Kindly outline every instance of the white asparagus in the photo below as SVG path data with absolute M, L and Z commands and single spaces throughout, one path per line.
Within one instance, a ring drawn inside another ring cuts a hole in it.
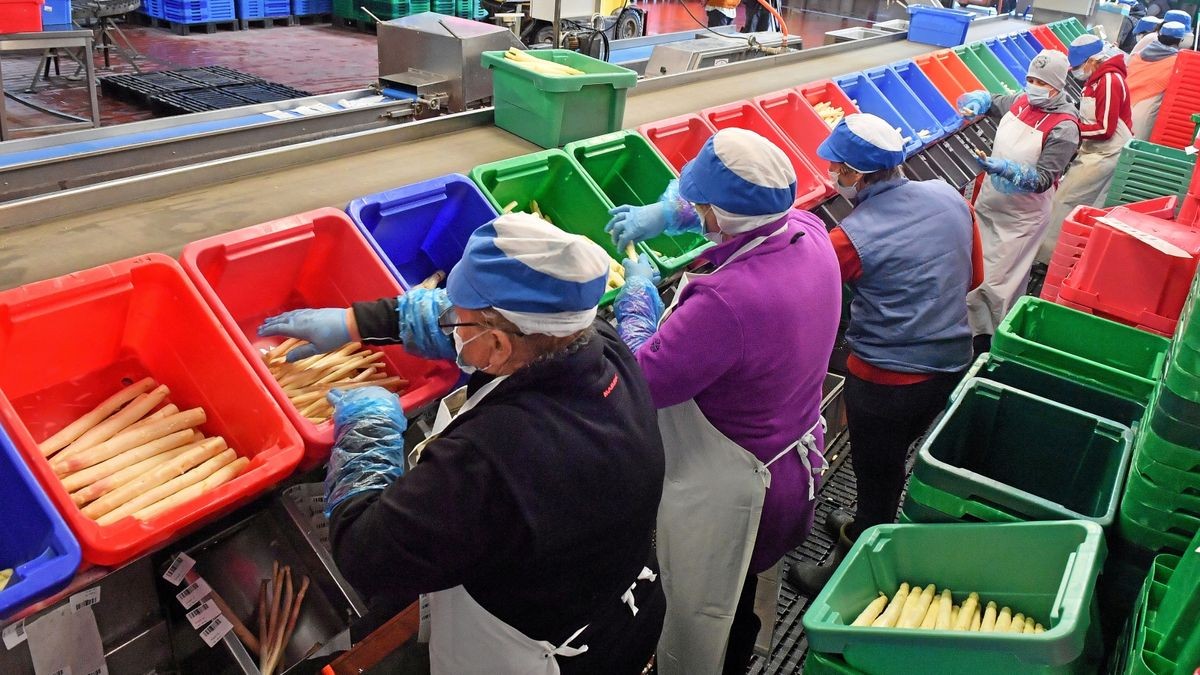
M 95 465 L 61 477 L 64 488 L 69 492 L 76 492 L 92 484 L 111 476 L 121 470 L 147 459 L 195 441 L 195 432 L 190 429 L 185 429 L 167 435 L 130 449 Z
M 153 378 L 147 377 L 120 390 L 103 401 L 86 414 L 80 417 L 39 444 L 39 449 L 44 456 L 50 456 L 79 438 L 83 434 L 101 423 L 128 402 L 155 387 Z
M 203 408 L 193 408 L 155 422 L 147 426 L 132 432 L 120 434 L 97 445 L 80 452 L 77 456 L 55 462 L 51 465 L 56 474 L 60 476 L 95 465 L 130 449 L 175 432 L 199 426 L 207 420 Z
M 11 567 L 6 569 L 0 570 L 0 590 L 3 590 L 7 586 L 10 581 L 14 571 Z
M 152 412 L 145 417 L 126 428 L 124 432 L 134 431 L 149 425 L 154 422 L 179 412 L 179 408 L 174 404 L 167 404 L 161 408 Z
M 958 618 L 961 612 L 960 606 L 954 605 L 951 610 L 951 618 L 950 620 L 951 626 L 950 630 L 956 630 L 953 626 L 957 626 Z
M 948 630 L 951 628 L 952 610 L 953 603 L 951 589 L 944 589 L 939 600 L 939 611 L 936 623 L 935 628 L 939 630 Z
M 893 627 L 899 619 L 901 610 L 909 595 L 910 587 L 908 583 L 901 583 L 898 590 L 882 614 L 872 623 L 872 627 Z
M 916 600 L 913 604 L 907 603 L 896 626 L 900 628 L 919 628 L 932 603 L 937 589 L 933 584 L 928 584 L 923 591 L 910 593 L 910 599 L 915 596 Z
M 229 465 L 237 459 L 237 453 L 231 449 L 224 449 L 196 466 L 186 470 L 181 474 L 141 494 L 96 519 L 101 526 L 113 523 L 141 509 L 151 505 L 207 478 L 225 466 Z
M 975 609 L 978 605 L 979 601 L 979 594 L 972 592 L 964 602 L 953 629 L 957 631 L 965 631 L 970 629 L 970 626 Z
M 936 623 L 940 608 L 940 599 L 934 598 L 931 602 L 925 615 L 920 625 L 920 629 L 933 629 L 936 627 Z
M 1011 609 L 1006 606 L 1001 609 L 997 617 L 994 627 L 994 632 L 1007 632 L 1012 622 L 1012 618 Z
M 993 601 L 988 601 L 981 623 L 980 631 L 985 632 L 992 632 L 995 628 L 997 617 L 997 604 Z
M 151 391 L 140 395 L 119 411 L 81 436 L 61 451 L 55 460 L 61 461 L 79 453 L 84 450 L 103 443 L 120 434 L 128 427 L 138 421 L 162 402 L 170 392 L 166 385 L 160 385 Z
M 1036 623 L 1034 632 L 1037 633 L 1041 633 L 1045 632 L 1045 630 L 1042 624 L 1038 623 Z
M 1025 617 L 1023 613 L 1017 613 L 1012 619 L 1012 621 L 1008 628 L 1007 632 L 1012 633 L 1020 633 L 1024 631 Z
M 187 444 L 152 456 L 117 471 L 77 491 L 72 493 L 72 499 L 77 506 L 82 506 L 102 496 L 160 464 L 184 453 L 203 439 L 189 440 Z
M 1034 633 L 1036 629 L 1036 623 L 1032 617 L 1027 616 L 1024 623 L 1023 633 L 1030 634 Z
M 224 445 L 214 439 L 203 442 L 174 460 L 163 464 L 110 492 L 81 510 L 85 516 L 96 519 L 142 494 L 165 483 L 197 466 L 220 453 L 219 445 Z M 145 504 L 153 504 L 155 500 Z
M 881 592 L 878 597 L 874 600 L 865 608 L 861 612 L 851 625 L 856 626 L 870 626 L 873 621 L 880 615 L 888 603 L 888 597 Z
M 205 493 L 215 489 L 239 476 L 250 465 L 250 460 L 245 457 L 241 457 L 227 465 L 199 483 L 190 486 L 173 495 L 139 511 L 133 514 L 138 520 L 148 520 L 170 509 L 185 503 Z
M 971 620 L 969 630 L 973 632 L 979 632 L 981 627 L 981 615 L 980 608 L 977 603 L 974 609 Z

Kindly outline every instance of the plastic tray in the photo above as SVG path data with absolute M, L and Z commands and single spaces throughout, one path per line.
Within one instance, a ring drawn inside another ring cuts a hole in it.
M 651 123 L 638 127 L 638 132 L 646 138 L 677 173 L 682 170 L 684 165 L 696 157 L 706 142 L 716 131 L 711 124 L 695 113 Z
M 387 268 L 405 290 L 420 284 L 436 272 L 448 273 L 461 258 L 468 239 L 474 230 L 494 219 L 498 213 L 470 179 L 463 175 L 453 174 L 355 199 L 347 207 L 347 212 Z
M 497 210 L 502 211 L 505 205 L 516 201 L 515 210 L 532 212 L 531 201 L 537 201 L 540 210 L 552 223 L 566 231 L 586 237 L 601 246 L 614 260 L 621 261 L 625 253 L 617 251 L 611 237 L 604 229 L 609 220 L 608 202 L 582 170 L 566 153 L 560 150 L 547 150 L 479 166 L 471 171 L 470 176 Z M 619 290 L 610 290 L 603 296 L 601 304 L 611 304 Z
M 915 6 L 908 6 L 909 22 L 907 39 L 912 42 L 948 47 L 960 45 L 964 42 L 974 15 L 969 11 L 937 7 Z
M 924 146 L 939 140 L 946 132 L 942 118 L 934 116 L 924 103 L 893 67 L 882 67 L 868 70 L 864 73 L 876 87 L 889 101 L 914 130 Z M 930 84 L 935 100 L 943 100 Z
M 973 673 L 979 675 L 1021 672 L 1056 673 L 1082 672 L 1092 644 L 1098 644 L 1098 617 L 1094 601 L 1096 582 L 1107 553 L 1101 528 L 1090 522 L 935 525 L 884 525 L 871 528 L 862 534 L 828 583 L 805 612 L 803 623 L 812 650 L 842 655 L 848 665 L 874 675 L 897 675 L 913 673 Z M 892 595 L 901 582 L 931 583 L 953 590 L 956 602 L 962 602 L 970 590 L 983 598 L 1027 613 L 1046 626 L 1046 632 L 1035 635 L 958 632 L 855 627 L 847 624 L 881 591 Z
M 1008 38 L 1015 49 L 1020 51 L 1023 55 L 1022 63 L 1027 67 L 1031 64 L 1033 58 L 1044 49 L 1041 45 L 1031 33 L 1027 31 L 1013 33 Z
M 817 155 L 817 148 L 830 134 L 829 128 L 804 97 L 798 89 L 788 89 L 754 98 L 753 102 L 781 131 L 804 156 L 821 175 L 828 175 L 829 163 Z
M 993 51 L 988 48 L 986 44 L 980 42 L 954 48 L 954 51 L 992 94 L 1015 94 L 1023 91 L 1023 79 L 1018 80 L 1000 60 Z
M 0 492 L 0 509 L 8 516 L 3 536 L 0 540 L 0 569 L 14 569 L 14 575 L 0 594 L 0 619 L 10 616 L 24 607 L 57 591 L 72 578 L 81 561 L 81 553 L 79 545 L 4 431 L 0 427 L 0 482 L 5 487 Z
M 957 101 L 962 94 L 971 91 L 987 90 L 987 88 L 972 71 L 955 51 L 946 49 L 913 60 L 921 68 L 952 105 L 957 109 Z
M 569 142 L 619 130 L 622 126 L 627 90 L 636 84 L 638 75 L 633 71 L 569 50 L 537 50 L 524 52 L 533 57 L 565 65 L 583 71 L 585 75 L 561 76 L 539 74 L 504 57 L 505 52 L 483 52 L 482 60 L 484 67 L 492 70 L 493 95 L 496 125 L 544 148 L 558 147 Z
M 835 83 L 860 110 L 880 117 L 899 130 L 905 141 L 906 154 L 916 153 L 922 146 L 923 142 L 911 125 L 900 112 L 871 81 L 864 73 L 852 73 L 834 79 Z
M 987 47 L 1003 65 L 1017 82 L 1023 82 L 1027 74 L 1027 68 L 1023 68 L 1019 59 L 1010 50 L 1008 45 L 1003 42 L 1001 38 L 993 38 L 983 42 Z
M 623 131 L 569 144 L 564 151 L 571 156 L 598 188 L 611 206 L 628 205 L 641 206 L 657 202 L 675 176 L 671 168 L 643 136 L 633 131 Z M 638 245 L 639 250 L 646 252 L 664 275 L 670 275 L 683 268 L 713 244 L 699 234 L 686 233 L 678 235 L 661 235 Z
M 1045 25 L 1031 27 L 1029 32 L 1038 42 L 1043 50 L 1052 50 L 1059 51 L 1066 54 L 1068 50 L 1067 47 L 1049 27 Z
M 1027 520 L 1088 519 L 1106 527 L 1112 524 L 1132 451 L 1132 431 L 1124 425 L 990 380 L 971 379 L 920 445 L 913 476 L 932 486 L 964 498 L 976 498 Z
M 0 293 L 0 315 L 6 316 L 0 335 L 0 417 L 15 444 L 80 542 L 85 561 L 113 567 L 164 543 L 208 519 L 244 503 L 289 475 L 302 457 L 302 441 L 176 261 L 162 255 L 150 254 Z M 211 492 L 143 523 L 130 517 L 102 528 L 78 510 L 36 445 L 124 386 L 149 375 L 171 389 L 170 399 L 182 409 L 200 406 L 207 412 L 206 435 L 224 437 L 231 448 L 252 461 L 241 476 Z M 86 327 L 86 339 L 63 326 Z
M 1148 401 L 1156 382 L 1163 371 L 1169 341 L 1159 336 L 1030 297 L 1020 299 L 1001 323 L 993 339 L 992 352 L 1136 401 Z M 1083 335 L 1089 336 L 1085 341 L 1078 338 Z
M 954 133 L 961 127 L 964 121 L 957 111 L 955 104 L 936 86 L 928 75 L 913 61 L 903 61 L 889 66 L 916 96 L 942 128 L 946 134 Z M 956 103 L 957 96 L 953 99 Z
M 264 319 L 286 311 L 305 308 L 346 307 L 357 301 L 368 301 L 401 294 L 402 288 L 345 213 L 329 207 L 210 237 L 184 246 L 181 258 L 184 268 L 224 327 L 231 340 L 302 436 L 305 446 L 303 467 L 310 468 L 326 460 L 334 439 L 334 426 L 331 420 L 316 426 L 298 413 L 261 359 L 263 351 L 283 341 L 280 337 L 258 337 L 257 330 Z M 414 412 L 446 393 L 459 378 L 459 370 L 451 362 L 426 360 L 411 355 L 398 345 L 382 347 L 386 372 L 406 378 L 410 384 L 399 399 L 406 411 Z
M 840 87 L 831 80 L 819 80 L 808 84 L 800 85 L 797 89 L 808 103 L 815 109 L 819 103 L 826 103 L 843 110 L 844 115 L 860 112 L 860 108 L 852 101 Z
M 806 209 L 820 203 L 827 196 L 833 194 L 834 189 L 826 174 L 819 174 L 814 167 L 761 110 L 748 101 L 740 101 L 730 104 L 703 110 L 699 113 L 717 130 L 728 128 L 740 128 L 755 132 L 779 148 L 787 157 L 797 175 L 796 207 Z
M 909 518 L 908 522 L 921 523 L 988 522 L 1022 522 L 1027 519 L 1009 513 L 1004 510 L 969 497 L 964 498 L 926 484 L 914 475 L 909 478 L 903 511 Z

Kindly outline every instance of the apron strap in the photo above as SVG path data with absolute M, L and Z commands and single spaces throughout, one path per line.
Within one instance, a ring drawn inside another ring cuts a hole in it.
M 620 600 L 628 606 L 632 614 L 636 616 L 639 611 L 634 598 L 633 592 L 639 581 L 645 581 L 654 582 L 658 576 L 653 571 L 644 566 L 634 583 L 621 595 Z
M 763 466 L 767 469 L 778 460 L 794 449 L 796 449 L 800 460 L 805 469 L 809 473 L 810 477 L 808 488 L 808 501 L 815 500 L 815 478 L 823 474 L 828 465 L 816 444 L 814 432 L 819 425 L 824 433 L 827 428 L 827 423 L 823 416 L 819 416 L 818 421 L 803 434 L 801 438 L 787 447 Z M 815 462 L 810 460 L 809 454 L 815 454 L 817 458 Z
M 589 648 L 586 644 L 576 648 L 569 646 L 571 642 L 578 638 L 591 624 L 582 627 L 576 631 L 559 646 L 555 646 L 547 642 L 543 642 L 544 654 L 547 659 L 557 656 L 572 657 L 580 655 L 587 652 Z

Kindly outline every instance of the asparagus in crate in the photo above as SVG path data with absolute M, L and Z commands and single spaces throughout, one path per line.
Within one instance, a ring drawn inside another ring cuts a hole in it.
M 286 362 L 287 353 L 305 343 L 292 337 L 266 352 L 263 358 L 272 375 L 301 415 L 315 424 L 323 423 L 331 417 L 333 411 L 325 396 L 331 389 L 347 389 L 368 386 L 380 386 L 394 392 L 401 392 L 409 384 L 405 379 L 386 374 L 382 352 L 365 349 L 358 342 L 348 343 L 336 351 L 316 355 L 291 363 Z
M 933 583 L 923 588 L 903 582 L 892 598 L 881 592 L 854 619 L 851 625 L 859 627 L 896 628 L 973 632 L 1041 633 L 1046 629 L 1031 616 L 1014 612 L 1008 607 L 998 610 L 995 601 L 984 602 L 978 593 L 970 592 L 961 606 L 953 604 L 953 596 L 950 589 L 937 590 Z
M 583 71 L 547 60 L 536 58 L 514 48 L 509 48 L 505 54 L 505 58 L 521 67 L 531 70 L 539 74 L 555 76 L 584 75 Z

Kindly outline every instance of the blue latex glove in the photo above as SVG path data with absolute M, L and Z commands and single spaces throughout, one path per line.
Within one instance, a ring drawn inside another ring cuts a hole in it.
M 977 156 L 976 160 L 987 174 L 1000 175 L 1004 172 L 1006 165 L 1006 160 L 989 157 L 984 158 Z
M 431 359 L 454 359 L 456 355 L 452 339 L 438 327 L 439 316 L 452 305 L 445 289 L 434 289 L 414 288 L 397 298 L 397 309 L 400 337 L 407 351 L 415 355 Z
M 351 342 L 346 308 L 326 308 L 324 309 L 305 309 L 289 311 L 266 319 L 257 331 L 260 336 L 282 336 L 306 340 L 309 344 L 299 346 L 289 352 L 286 357 L 287 362 L 292 362 L 335 349 Z
M 334 408 L 335 444 L 332 449 L 325 481 L 325 513 L 328 518 L 336 506 L 351 496 L 367 491 L 385 489 L 403 475 L 406 461 L 403 435 L 407 428 L 407 421 L 396 395 L 380 387 L 370 386 L 346 390 L 332 389 L 326 397 Z
M 1035 166 L 1021 164 L 1011 160 L 994 158 L 978 159 L 978 161 L 987 173 L 991 175 L 993 187 L 999 191 L 1007 194 L 1032 192 L 1037 189 L 1038 177 Z
M 990 110 L 991 104 L 991 95 L 985 91 L 973 91 L 965 93 L 958 98 L 957 102 L 957 106 L 961 115 L 965 117 L 973 117 L 985 114 Z
M 647 279 L 655 286 L 661 281 L 661 275 L 657 268 L 651 262 L 647 254 L 641 254 L 636 261 L 626 258 L 622 261 L 626 281 L 635 276 Z
M 664 310 L 664 306 L 652 277 L 642 274 L 642 260 L 625 262 L 626 279 L 614 302 L 614 309 L 619 336 L 635 354 L 654 334 Z
M 612 236 L 616 249 L 622 251 L 630 244 L 651 239 L 664 233 L 668 225 L 668 213 L 662 202 L 644 206 L 619 206 L 609 211 L 611 219 L 604 229 Z

